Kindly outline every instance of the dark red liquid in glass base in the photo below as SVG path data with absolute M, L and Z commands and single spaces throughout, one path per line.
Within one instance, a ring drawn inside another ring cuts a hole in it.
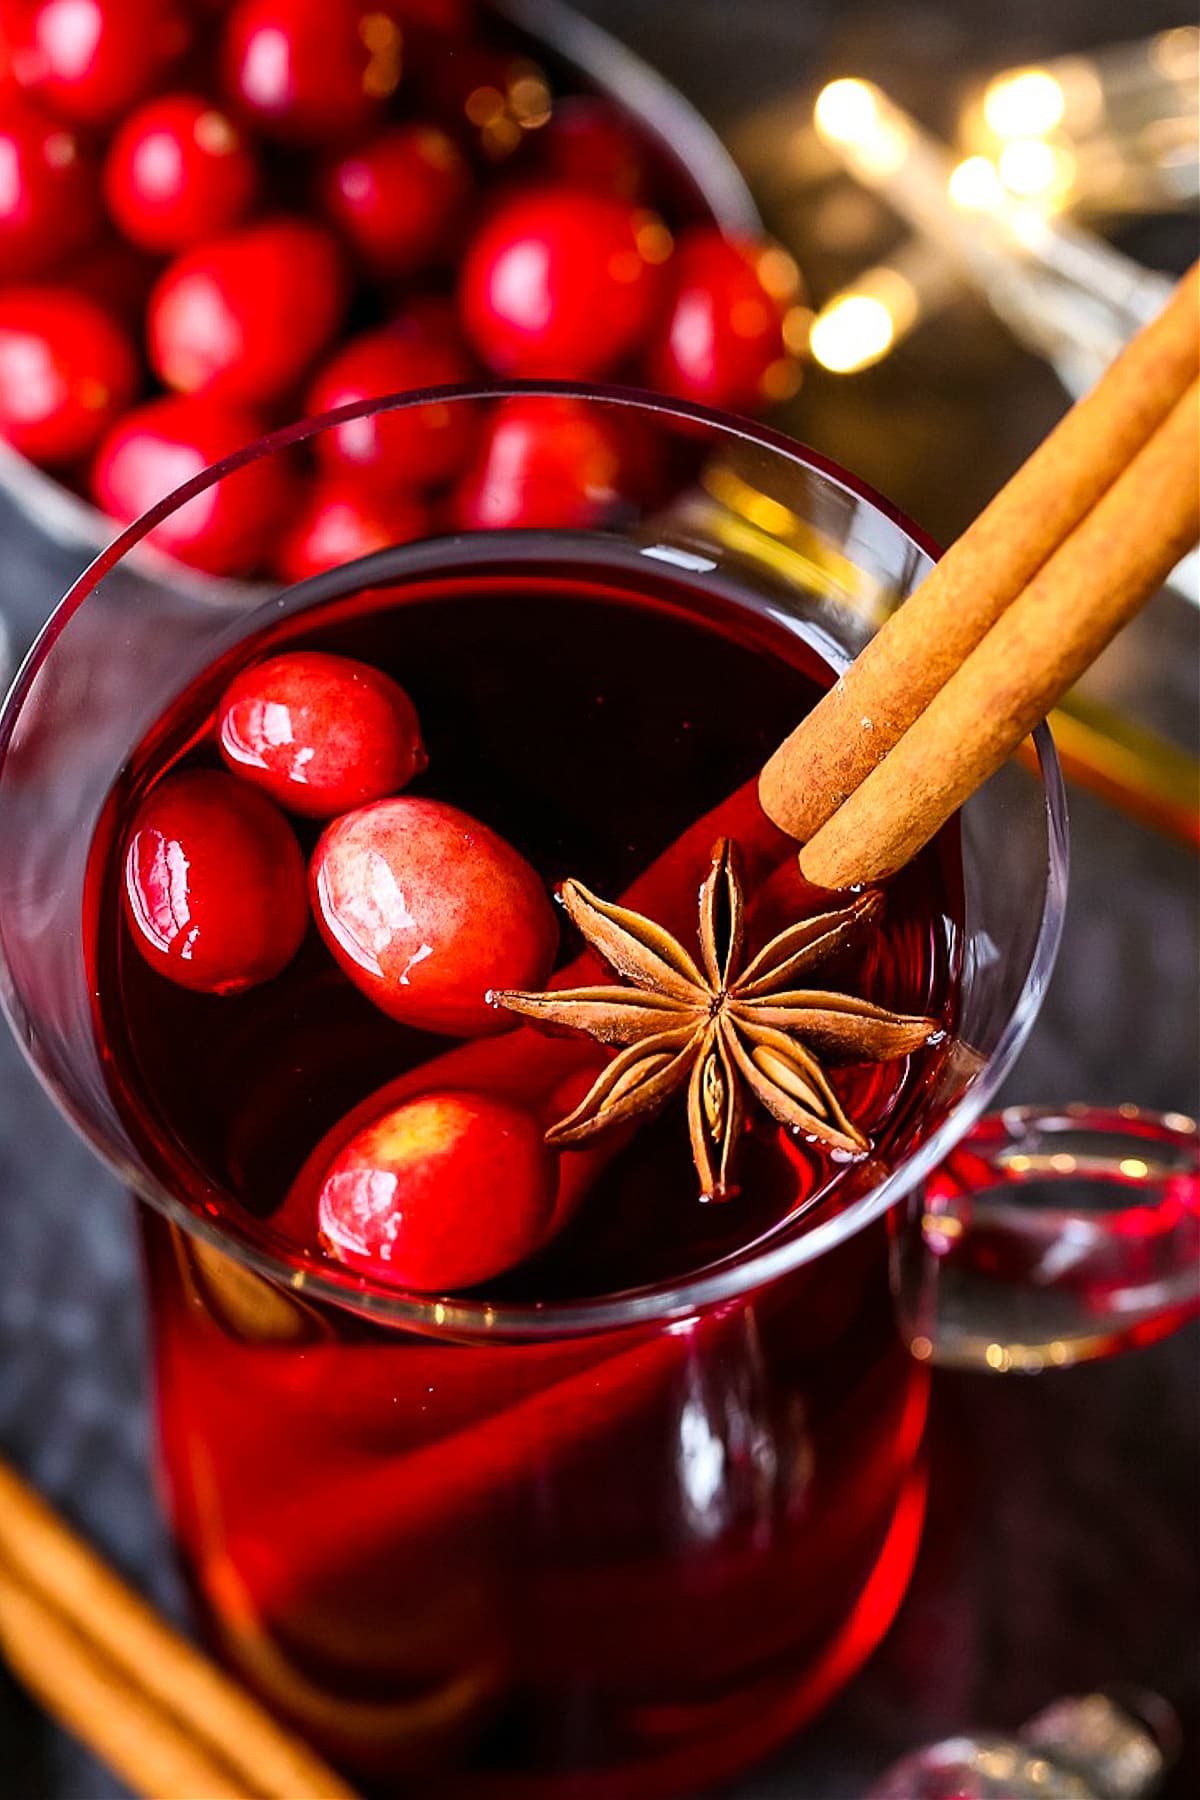
M 111 1083 L 149 1169 L 188 1204 L 294 1263 L 300 1284 L 288 1292 L 152 1214 L 145 1215 L 167 1489 L 184 1560 L 212 1636 L 247 1680 L 370 1792 L 619 1797 L 701 1791 L 783 1738 L 846 1680 L 883 1631 L 901 1597 L 920 1527 L 925 1374 L 901 1350 L 891 1321 L 882 1224 L 782 1279 L 675 1324 L 501 1341 L 374 1323 L 304 1293 L 304 1274 L 324 1261 L 299 1170 L 343 1115 L 386 1086 L 399 1095 L 437 1084 L 500 1089 L 546 1108 L 588 1051 L 527 1031 L 463 1046 L 405 1029 L 374 1009 L 338 971 L 314 932 L 283 976 L 238 998 L 201 997 L 165 983 L 131 948 L 119 907 L 123 825 L 147 786 L 181 762 L 213 765 L 212 709 L 233 669 L 287 641 L 356 655 L 396 675 L 417 703 L 431 764 L 412 789 L 454 802 L 501 831 L 551 884 L 569 874 L 647 911 L 694 943 L 697 888 L 717 834 L 739 840 L 751 902 L 751 948 L 819 898 L 801 891 L 793 847 L 762 818 L 752 776 L 832 676 L 805 636 L 733 592 L 693 591 L 657 564 L 616 567 L 487 560 L 477 547 L 470 565 L 327 601 L 232 652 L 157 725 L 116 787 L 94 852 L 88 937 Z M 572 1217 L 549 1247 L 477 1298 L 541 1307 L 671 1284 L 840 1210 L 923 1134 L 942 1047 L 903 1062 L 836 1071 L 838 1093 L 874 1144 L 870 1162 L 842 1163 L 757 1116 L 741 1149 L 741 1194 L 721 1207 L 699 1205 L 681 1105 L 608 1152 L 563 1157 Z M 884 927 L 821 978 L 897 1008 L 952 1020 L 961 908 L 953 838 L 945 837 L 891 885 Z

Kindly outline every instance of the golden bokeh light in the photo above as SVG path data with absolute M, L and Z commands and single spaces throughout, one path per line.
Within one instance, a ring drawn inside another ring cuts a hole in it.
M 818 95 L 814 109 L 814 120 L 818 133 L 826 143 L 844 145 L 859 142 L 875 129 L 879 118 L 878 91 L 869 84 L 856 78 L 841 78 L 826 85 Z
M 1066 109 L 1066 100 L 1061 83 L 1047 69 L 1029 68 L 997 78 L 985 90 L 983 105 L 984 121 L 996 137 L 1004 140 L 1040 136 L 1052 130 L 1062 122 Z

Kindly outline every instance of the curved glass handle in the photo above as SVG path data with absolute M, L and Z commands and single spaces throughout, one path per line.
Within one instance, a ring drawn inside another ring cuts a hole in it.
M 900 1327 L 915 1357 L 940 1365 L 1032 1373 L 1106 1355 L 1157 1339 L 1200 1311 L 1200 1140 L 1195 1122 L 1179 1114 L 1157 1115 L 1130 1106 L 1107 1110 L 1072 1105 L 1055 1111 L 1020 1106 L 986 1117 L 893 1217 L 892 1282 Z

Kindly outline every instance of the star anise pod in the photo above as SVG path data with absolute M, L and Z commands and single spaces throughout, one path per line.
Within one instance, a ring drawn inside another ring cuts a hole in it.
M 796 987 L 796 980 L 838 951 L 862 925 L 878 915 L 884 901 L 880 890 L 865 891 L 843 907 L 798 921 L 780 933 L 744 967 L 744 897 L 732 842 L 719 840 L 700 895 L 699 964 L 669 932 L 639 913 L 600 900 L 574 879 L 563 884 L 561 902 L 590 947 L 630 984 L 531 992 L 496 991 L 494 1001 L 546 1027 L 575 1029 L 622 1050 L 603 1070 L 580 1105 L 546 1134 L 548 1143 L 578 1144 L 611 1127 L 650 1116 L 688 1081 L 688 1117 L 693 1154 L 705 1199 L 723 1199 L 735 1191 L 729 1176 L 749 1093 L 779 1122 L 848 1152 L 866 1153 L 869 1142 L 843 1112 L 816 1051 L 853 1061 L 879 1061 L 910 1053 L 928 1042 L 940 1029 L 933 1019 L 898 1015 L 851 995 Z

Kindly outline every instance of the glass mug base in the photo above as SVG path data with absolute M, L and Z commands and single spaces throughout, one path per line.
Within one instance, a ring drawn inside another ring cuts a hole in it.
M 883 1222 L 763 1294 L 688 1322 L 541 1346 L 448 1344 L 346 1322 L 334 1310 L 289 1296 L 150 1213 L 143 1213 L 166 1487 L 177 1539 L 209 1638 L 250 1687 L 370 1793 L 420 1778 L 462 1798 L 689 1794 L 759 1758 L 820 1709 L 868 1656 L 894 1616 L 912 1568 L 923 1509 L 927 1370 L 908 1355 L 891 1323 Z

